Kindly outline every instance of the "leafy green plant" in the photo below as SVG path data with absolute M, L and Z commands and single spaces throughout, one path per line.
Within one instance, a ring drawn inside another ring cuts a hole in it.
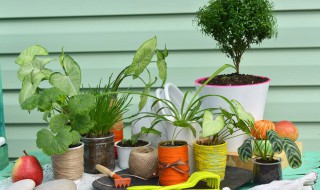
M 269 39 L 276 36 L 276 20 L 272 13 L 273 5 L 267 0 L 210 0 L 207 5 L 202 7 L 197 11 L 195 21 L 203 34 L 214 38 L 217 42 L 219 47 L 226 55 L 232 59 L 236 69 L 236 71 L 239 75 L 239 67 L 242 55 L 246 50 L 251 48 L 251 44 L 260 44 L 265 39 Z
M 282 138 L 278 136 L 276 132 L 272 130 L 268 130 L 266 134 L 268 138 L 264 140 L 256 139 L 252 137 L 244 141 L 244 143 L 239 147 L 238 152 L 240 159 L 245 162 L 252 159 L 253 155 L 252 141 L 255 145 L 256 151 L 257 151 L 261 159 L 267 161 L 272 161 L 273 159 L 273 155 L 281 153 L 284 150 L 285 153 L 289 164 L 291 168 L 296 168 L 300 167 L 302 163 L 300 150 L 299 150 L 297 146 L 291 139 L 287 138 Z
M 132 135 L 130 139 L 123 139 L 122 142 L 124 143 L 128 141 L 131 145 L 135 145 L 138 141 L 141 136 L 145 134 L 150 134 L 159 135 L 160 137 L 161 133 L 161 132 L 152 128 L 142 127 L 139 133 Z
M 159 77 L 162 81 L 162 86 L 165 82 L 167 77 L 167 64 L 165 59 L 168 55 L 168 51 L 166 48 L 162 51 L 158 49 L 156 49 L 157 45 L 157 38 L 153 37 L 142 44 L 137 50 L 134 56 L 132 63 L 127 67 L 120 72 L 113 83 L 111 91 L 117 92 L 122 81 L 127 77 L 132 76 L 134 80 L 138 78 L 144 83 L 145 87 L 140 98 L 139 109 L 140 111 L 144 107 L 147 101 L 148 96 L 143 94 L 149 94 L 151 86 L 156 82 L 157 78 L 153 81 L 151 79 L 150 73 L 147 67 L 150 63 L 155 62 L 157 63 L 157 67 L 159 72 Z M 149 77 L 149 83 L 145 82 L 140 76 L 145 70 L 147 70 Z M 158 55 L 157 56 L 157 61 L 152 61 L 154 54 Z
M 230 67 L 233 68 L 235 67 L 231 65 L 227 64 L 220 68 L 210 77 L 206 80 L 203 84 L 196 92 L 191 99 L 190 103 L 187 105 L 186 101 L 190 92 L 186 92 L 183 97 L 181 109 L 178 109 L 174 103 L 168 100 L 164 99 L 160 99 L 154 96 L 148 95 L 155 100 L 151 107 L 154 107 L 158 102 L 162 102 L 165 106 L 161 108 L 155 113 L 151 112 L 141 112 L 136 115 L 143 114 L 143 116 L 135 118 L 133 121 L 134 122 L 143 118 L 153 118 L 151 125 L 149 128 L 152 129 L 159 123 L 163 121 L 167 122 L 172 123 L 175 128 L 172 136 L 171 143 L 173 146 L 175 140 L 180 132 L 185 128 L 187 128 L 192 131 L 195 138 L 196 136 L 196 131 L 192 125 L 192 123 L 196 122 L 202 126 L 202 118 L 203 120 L 203 134 L 207 137 L 212 135 L 214 143 L 219 143 L 227 137 L 227 133 L 232 134 L 237 130 L 241 130 L 246 133 L 250 133 L 249 127 L 252 123 L 252 115 L 244 111 L 241 105 L 235 100 L 231 101 L 224 97 L 219 95 L 207 95 L 199 97 L 198 98 L 198 94 L 207 83 L 225 69 Z M 230 106 L 232 113 L 220 108 L 212 108 L 202 109 L 201 104 L 203 99 L 210 96 L 216 96 L 221 98 L 227 102 Z M 163 109 L 167 109 L 171 111 L 173 115 L 162 115 L 158 113 Z M 222 129 L 225 125 L 229 125 L 227 131 L 223 131 L 220 135 L 221 139 L 216 136 Z M 214 120 L 211 114 L 212 111 L 219 116 Z M 236 123 L 236 119 L 238 120 Z
M 108 84 L 103 87 L 99 86 L 96 88 L 91 88 L 87 91 L 85 93 L 91 94 L 95 96 L 97 105 L 94 108 L 90 110 L 89 115 L 93 122 L 94 122 L 94 126 L 90 130 L 85 136 L 88 138 L 95 138 L 104 137 L 110 134 L 110 131 L 115 124 L 122 119 L 123 114 L 125 114 L 128 110 L 132 99 L 133 98 L 129 99 L 129 94 L 123 94 L 115 99 L 114 94 L 108 94 L 111 90 L 112 83 L 110 82 L 111 78 L 110 76 Z
M 43 119 L 49 123 L 49 129 L 41 129 L 37 134 L 37 138 L 36 142 L 38 147 L 42 149 L 42 151 L 48 155 L 62 154 L 68 150 L 69 146 L 77 144 L 80 140 L 81 135 L 89 132 L 95 123 L 89 118 L 89 111 L 96 106 L 95 96 L 88 94 L 80 94 L 81 72 L 79 65 L 75 62 L 71 56 L 65 55 L 63 51 L 59 57 L 59 62 L 63 72 L 53 71 L 46 67 L 48 63 L 55 60 L 48 56 L 48 51 L 39 45 L 35 45 L 27 48 L 21 52 L 15 63 L 21 66 L 18 71 L 18 77 L 22 82 L 22 87 L 19 96 L 19 101 L 22 109 L 30 111 L 36 109 L 44 114 Z M 46 89 L 41 88 L 40 84 L 46 81 L 52 86 Z
M 205 145 L 218 145 L 223 143 L 227 140 L 236 137 L 232 135 L 233 133 L 241 130 L 246 134 L 250 134 L 250 126 L 254 126 L 254 120 L 253 116 L 249 113 L 245 111 L 239 102 L 235 100 L 231 100 L 231 104 L 230 108 L 231 112 L 228 112 L 227 110 L 220 108 L 219 112 L 212 113 L 211 111 L 204 110 L 203 122 L 202 129 L 203 127 L 202 137 L 206 137 Z M 215 119 L 213 119 L 215 113 L 217 115 Z M 240 134 L 239 136 L 244 134 Z

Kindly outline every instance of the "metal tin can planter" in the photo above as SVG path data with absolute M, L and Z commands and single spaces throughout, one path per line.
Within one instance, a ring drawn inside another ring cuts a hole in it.
M 259 160 L 259 158 L 253 158 L 252 161 L 254 163 L 253 172 L 253 183 L 256 185 L 262 184 L 266 184 L 271 182 L 275 180 L 282 180 L 282 175 L 281 158 L 275 157 L 274 158 L 274 162 L 272 162 L 272 163 Z
M 224 143 L 220 145 L 200 145 L 196 143 L 196 140 L 194 143 L 194 154 L 196 166 L 196 171 L 207 171 L 218 174 L 219 175 L 221 180 L 223 180 L 225 176 L 226 167 L 227 155 L 227 142 Z
M 99 173 L 95 168 L 96 164 L 99 164 L 104 166 L 110 169 L 110 170 L 114 170 L 115 169 L 115 165 L 114 144 L 114 135 L 112 132 L 110 136 L 99 138 L 86 138 L 82 137 L 81 140 L 84 144 L 84 172 L 94 174 Z
M 164 141 L 159 143 L 158 148 L 158 161 L 159 175 L 159 179 L 160 185 L 166 186 L 171 185 L 182 183 L 188 180 L 189 175 L 188 156 L 188 146 L 187 142 L 183 141 L 180 141 L 176 140 L 175 142 L 174 140 L 174 145 L 171 145 L 171 141 Z
M 81 142 L 78 146 L 71 148 L 65 153 L 58 155 L 54 155 L 50 158 L 52 158 L 52 165 L 54 177 L 56 179 L 65 179 L 76 180 L 81 178 L 83 174 L 84 168 L 83 166 L 84 160 L 83 156 L 84 152 L 84 144 Z

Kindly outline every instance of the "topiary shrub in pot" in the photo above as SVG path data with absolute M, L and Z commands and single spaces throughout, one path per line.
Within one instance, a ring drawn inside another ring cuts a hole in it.
M 221 51 L 231 58 L 236 69 L 236 73 L 220 75 L 211 80 L 202 91 L 201 94 L 219 94 L 229 99 L 237 99 L 245 109 L 253 115 L 256 120 L 261 120 L 263 116 L 266 98 L 270 81 L 268 77 L 240 74 L 240 67 L 241 59 L 246 50 L 250 49 L 252 44 L 260 44 L 263 40 L 272 38 L 277 35 L 276 28 L 276 20 L 272 13 L 273 9 L 273 5 L 267 0 L 210 0 L 206 5 L 200 8 L 197 12 L 194 21 L 200 29 L 202 33 L 213 38 L 217 43 Z M 217 105 L 227 108 L 229 106 L 217 98 L 211 97 L 203 101 L 203 107 L 217 107 Z M 236 152 L 238 148 L 246 137 L 242 136 L 228 141 L 228 150 L 232 152 Z M 208 77 L 206 77 L 195 80 L 196 86 L 198 89 Z
M 94 96 L 90 94 L 80 94 L 81 76 L 81 71 L 79 66 L 70 55 L 65 55 L 63 51 L 59 57 L 59 64 L 62 68 L 63 72 L 53 71 L 46 66 L 55 59 L 48 56 L 48 51 L 39 45 L 35 45 L 27 48 L 21 52 L 15 63 L 20 66 L 18 73 L 18 77 L 22 82 L 22 87 L 20 91 L 19 98 L 20 105 L 23 110 L 31 111 L 35 109 L 43 113 L 43 119 L 48 123 L 49 127 L 40 130 L 37 134 L 36 144 L 44 153 L 52 157 L 52 165 L 55 178 L 74 179 L 80 179 L 83 173 L 83 143 L 79 142 L 82 134 L 88 133 L 94 124 L 89 115 L 89 111 L 96 106 L 96 101 Z M 41 85 L 44 81 L 49 82 L 50 88 L 42 88 Z
M 273 122 L 266 120 L 260 120 L 255 122 L 255 127 L 252 127 L 252 135 L 249 139 L 245 140 L 241 146 L 238 150 L 239 158 L 243 161 L 247 161 L 252 159 L 254 164 L 253 173 L 253 183 L 256 185 L 269 183 L 275 180 L 281 180 L 282 178 L 281 158 L 275 157 L 274 158 L 274 154 L 279 154 L 284 150 L 290 167 L 294 169 L 300 167 L 302 163 L 301 158 L 301 153 L 297 146 L 291 139 L 287 138 L 283 138 L 279 137 L 277 133 L 273 130 L 274 126 Z M 252 157 L 254 153 L 257 157 Z

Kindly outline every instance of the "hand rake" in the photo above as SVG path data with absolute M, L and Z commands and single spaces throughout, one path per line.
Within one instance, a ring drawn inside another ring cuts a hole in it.
M 104 174 L 106 174 L 114 179 L 115 186 L 116 188 L 127 187 L 130 185 L 131 179 L 132 178 L 123 178 L 117 174 L 111 171 L 107 168 L 101 165 L 97 164 L 95 167 L 97 170 Z

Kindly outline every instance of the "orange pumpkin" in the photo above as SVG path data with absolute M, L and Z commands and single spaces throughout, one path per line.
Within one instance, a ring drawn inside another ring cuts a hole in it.
M 258 139 L 267 139 L 266 132 L 269 130 L 275 130 L 275 126 L 273 122 L 269 120 L 259 120 L 254 123 L 254 128 L 251 129 L 251 132 L 252 136 Z

